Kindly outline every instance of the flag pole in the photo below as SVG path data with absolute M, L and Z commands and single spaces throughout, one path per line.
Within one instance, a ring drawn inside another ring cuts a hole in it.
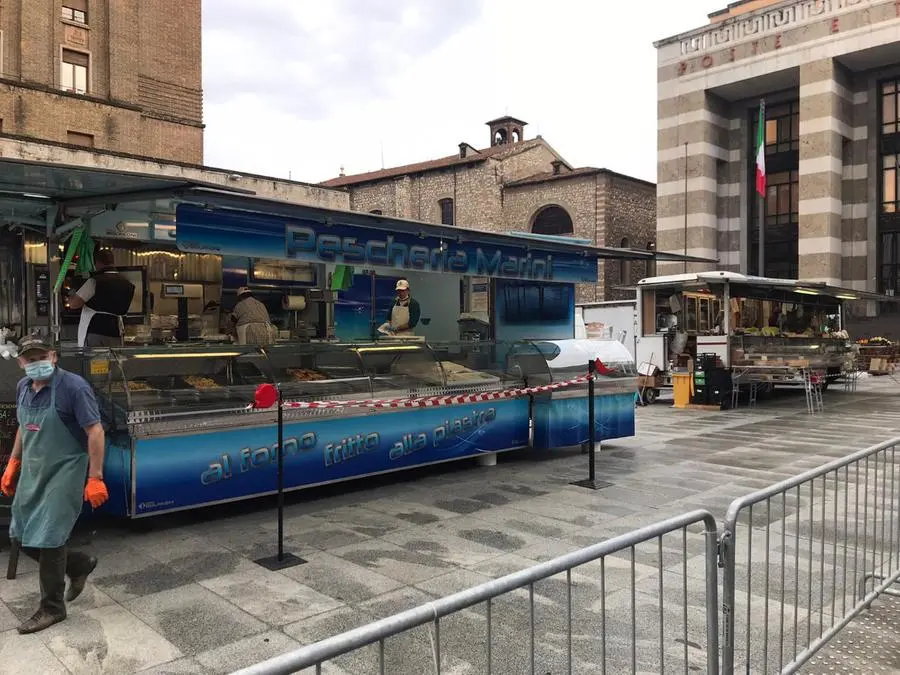
M 765 218 L 765 200 L 762 195 L 758 195 L 759 235 L 758 266 L 758 276 L 763 277 L 765 276 L 765 236 L 764 232 Z
M 766 120 L 764 99 L 761 99 L 759 108 L 758 127 L 758 141 L 756 167 L 757 173 L 758 224 L 759 230 L 758 269 L 758 276 L 765 277 L 765 195 L 766 189 L 765 185 L 767 177 L 765 167 L 765 126 Z M 762 181 L 759 180 L 760 173 L 762 173 Z
M 683 247 L 685 260 L 683 266 L 684 268 L 683 272 L 687 274 L 688 235 L 688 151 L 688 144 L 686 141 L 684 144 L 684 243 Z

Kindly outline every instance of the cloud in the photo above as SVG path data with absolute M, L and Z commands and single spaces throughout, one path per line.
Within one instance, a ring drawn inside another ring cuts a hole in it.
M 391 95 L 393 81 L 410 63 L 428 56 L 464 27 L 477 21 L 483 9 L 483 0 L 456 0 L 449 2 L 410 0 L 339 0 L 317 1 L 255 0 L 250 3 L 218 0 L 204 4 L 204 87 L 207 104 L 224 105 L 246 96 L 257 97 L 264 108 L 294 115 L 306 121 L 323 120 L 348 107 L 367 105 Z
M 656 176 L 657 61 L 653 41 L 706 23 L 706 13 L 723 7 L 726 0 L 650 0 L 644 5 L 593 0 L 558 0 L 528 3 L 517 0 L 204 0 L 205 160 L 209 164 L 262 174 L 315 182 L 336 176 L 342 165 L 351 174 L 450 155 L 462 140 L 483 148 L 490 141 L 485 121 L 507 113 L 527 119 L 526 138 L 540 133 L 572 164 L 604 167 L 652 181 Z

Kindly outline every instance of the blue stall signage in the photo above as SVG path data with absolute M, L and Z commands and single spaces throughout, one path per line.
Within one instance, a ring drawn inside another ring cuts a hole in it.
M 286 423 L 284 429 L 285 485 L 287 489 L 316 485 L 405 468 L 528 446 L 528 399 L 511 400 L 343 418 Z M 272 493 L 276 485 L 277 443 L 275 426 L 211 432 L 173 438 L 137 439 L 133 464 L 136 483 L 134 517 Z
M 491 242 L 466 241 L 460 242 L 435 236 L 389 231 L 336 222 L 327 225 L 310 219 L 286 219 L 262 214 L 224 209 L 209 210 L 188 203 L 177 207 L 177 246 L 185 252 L 286 259 L 310 262 L 393 268 L 401 270 L 553 282 L 595 282 L 597 278 L 596 258 L 542 249 L 538 241 L 517 245 L 498 245 Z

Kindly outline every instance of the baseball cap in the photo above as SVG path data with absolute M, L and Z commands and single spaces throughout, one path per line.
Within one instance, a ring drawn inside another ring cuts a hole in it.
M 251 292 L 249 288 L 247 287 L 239 287 L 237 291 L 237 295 L 239 296 L 250 293 Z
M 408 290 L 410 286 L 408 281 L 404 279 L 399 279 L 396 284 L 395 290 Z
M 18 344 L 18 351 L 21 356 L 30 351 L 36 351 L 47 352 L 53 350 L 54 346 L 51 338 L 37 334 L 34 334 L 23 337 Z

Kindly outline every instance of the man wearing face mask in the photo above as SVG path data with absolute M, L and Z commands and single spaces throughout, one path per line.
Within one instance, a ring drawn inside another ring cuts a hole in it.
M 25 634 L 38 632 L 66 618 L 66 601 L 74 601 L 83 591 L 88 577 L 97 565 L 97 558 L 66 549 L 68 541 L 85 500 L 97 509 L 109 498 L 102 474 L 105 438 L 95 397 L 90 386 L 82 377 L 56 367 L 57 355 L 49 341 L 39 336 L 27 336 L 19 344 L 19 364 L 26 373 L 17 388 L 17 415 L 19 424 L 10 460 L 0 482 L 0 492 L 12 498 L 10 539 L 19 543 L 23 552 L 39 563 L 40 606 L 34 615 L 19 626 L 18 633 Z M 66 593 L 66 576 L 71 582 Z

